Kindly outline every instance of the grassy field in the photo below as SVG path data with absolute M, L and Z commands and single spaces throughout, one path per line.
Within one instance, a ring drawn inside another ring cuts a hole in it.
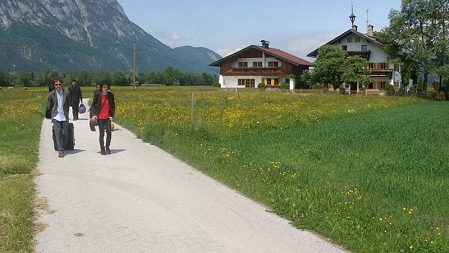
M 398 97 L 377 97 L 330 95 L 304 95 L 276 92 L 240 92 L 204 91 L 185 88 L 142 88 L 137 91 L 119 91 L 116 96 L 118 106 L 117 121 L 134 132 L 141 138 L 166 150 L 204 172 L 270 207 L 272 211 L 291 220 L 296 227 L 315 231 L 354 252 L 449 252 L 449 211 L 448 200 L 449 193 L 448 120 L 449 103 Z M 192 119 L 192 96 L 195 102 Z
M 43 115 L 46 98 L 48 91 L 43 89 L 23 91 L 19 89 L 9 90 L 2 89 L 0 92 L 0 145 L 0 252 L 32 252 L 33 244 L 33 219 L 34 179 L 33 172 L 38 160 L 38 148 L 41 126 L 44 115 Z
M 137 89 L 113 87 L 117 104 L 116 121 L 143 139 L 164 149 L 197 168 L 267 206 L 274 212 L 290 220 L 297 227 L 311 230 L 323 235 L 353 252 L 449 252 L 449 197 L 448 119 L 449 103 L 399 97 L 379 97 L 328 95 L 303 95 L 281 92 L 240 92 L 180 87 L 147 87 Z M 47 91 L 43 90 L 0 90 L 0 141 L 0 252 L 29 252 L 32 247 L 32 205 L 34 189 L 32 172 L 37 162 L 38 141 Z

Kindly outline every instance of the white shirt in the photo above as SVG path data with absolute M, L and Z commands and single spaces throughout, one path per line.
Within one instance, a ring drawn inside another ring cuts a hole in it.
M 61 90 L 59 93 L 56 89 L 57 101 L 57 109 L 56 114 L 54 118 L 55 120 L 60 121 L 66 121 L 66 120 L 63 107 L 64 97 L 64 92 L 61 88 Z

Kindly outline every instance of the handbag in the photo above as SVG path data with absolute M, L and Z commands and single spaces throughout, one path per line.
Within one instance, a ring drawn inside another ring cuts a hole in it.
M 81 115 L 82 114 L 86 112 L 86 106 L 85 108 L 84 104 L 80 104 L 79 109 L 78 107 L 78 111 Z
M 47 106 L 45 110 L 45 118 L 47 119 L 51 119 L 51 110 L 49 106 Z
M 92 120 L 91 118 L 89 121 L 90 130 L 94 132 L 96 132 L 96 128 L 95 128 L 97 125 L 97 120 Z

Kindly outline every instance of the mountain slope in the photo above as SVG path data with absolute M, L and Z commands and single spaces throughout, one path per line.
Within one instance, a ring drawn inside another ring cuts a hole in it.
M 96 72 L 105 71 L 127 70 L 133 68 L 134 60 L 134 42 L 137 46 L 136 57 L 137 68 L 139 72 L 162 71 L 169 65 L 185 72 L 197 72 L 218 73 L 218 69 L 207 66 L 220 56 L 205 48 L 189 48 L 190 53 L 173 49 L 165 45 L 133 23 L 128 19 L 119 3 L 115 0 L 9 0 L 0 2 L 0 45 L 2 49 L 0 53 L 0 71 L 41 71 L 46 68 L 67 72 L 71 71 L 84 70 Z M 187 56 L 200 55 L 210 55 L 210 58 L 203 57 L 199 60 Z

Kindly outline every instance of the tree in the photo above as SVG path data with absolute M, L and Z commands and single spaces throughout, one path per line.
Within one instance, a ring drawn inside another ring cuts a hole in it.
M 123 71 L 117 71 L 113 73 L 113 85 L 116 86 L 127 86 L 131 83 L 130 82 L 126 77 Z
M 314 75 L 321 83 L 328 84 L 333 84 L 334 89 L 338 89 L 341 83 L 342 67 L 346 56 L 346 52 L 342 51 L 338 47 L 331 45 L 324 45 L 319 48 L 318 51 L 317 57 L 314 63 Z
M 369 76 L 370 72 L 369 70 L 364 68 L 366 61 L 367 60 L 359 56 L 358 57 L 357 55 L 346 58 L 344 62 L 343 67 L 344 72 L 341 77 L 341 80 L 347 83 L 348 84 L 353 83 L 358 81 L 364 86 L 372 82 L 372 80 Z
M 390 22 L 390 26 L 382 30 L 380 35 L 381 41 L 384 46 L 384 50 L 387 55 L 388 59 L 393 60 L 395 59 L 405 63 L 405 68 L 411 70 L 414 65 L 410 62 L 415 62 L 424 73 L 424 84 L 427 84 L 428 74 L 441 70 L 445 63 L 444 59 L 448 59 L 448 33 L 445 31 L 449 20 L 448 4 L 448 0 L 403 0 L 401 6 L 401 10 L 391 10 L 389 16 Z
M 307 70 L 304 70 L 300 77 L 300 81 L 302 82 L 309 87 L 313 87 L 317 82 L 315 74 L 315 72 Z

